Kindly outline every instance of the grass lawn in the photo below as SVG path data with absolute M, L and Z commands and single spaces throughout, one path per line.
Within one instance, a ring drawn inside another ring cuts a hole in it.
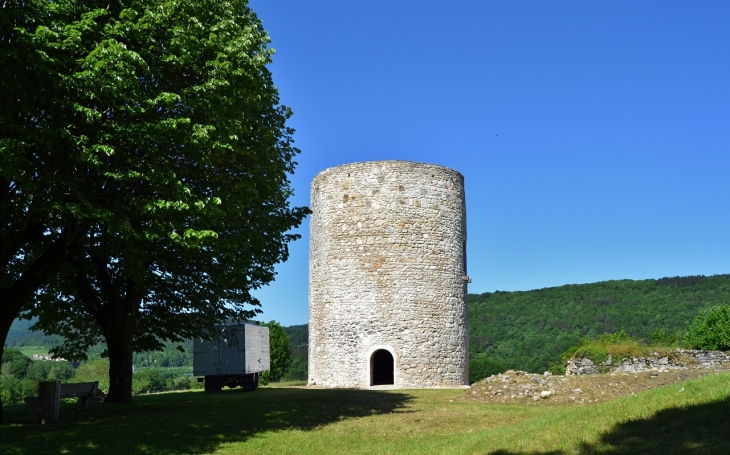
M 176 454 L 185 453 L 246 454 L 516 454 L 554 455 L 567 454 L 730 454 L 730 374 L 717 374 L 592 406 L 578 407 L 498 405 L 458 401 L 464 390 L 395 390 L 391 391 L 345 390 L 268 387 L 252 392 L 226 390 L 218 394 L 199 392 L 170 393 L 137 397 L 132 405 L 92 403 L 90 412 L 76 412 L 73 404 L 62 404 L 60 424 L 40 426 L 30 423 L 25 404 L 5 407 L 6 426 L 0 427 L 0 454 Z
M 42 346 L 25 346 L 17 348 L 23 355 L 30 357 L 34 355 L 48 355 L 48 347 Z

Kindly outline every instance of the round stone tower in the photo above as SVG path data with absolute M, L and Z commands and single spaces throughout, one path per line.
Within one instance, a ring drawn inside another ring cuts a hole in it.
M 309 384 L 333 387 L 365 387 L 390 384 L 396 387 L 443 387 L 468 385 L 468 352 L 466 246 L 466 220 L 463 175 L 443 166 L 403 161 L 376 161 L 342 165 L 324 170 L 314 178 L 311 188 L 309 304 Z

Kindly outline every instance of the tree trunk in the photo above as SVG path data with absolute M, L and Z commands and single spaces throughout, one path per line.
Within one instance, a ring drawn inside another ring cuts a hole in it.
M 134 280 L 127 278 L 123 286 L 117 287 L 113 283 L 107 267 L 110 259 L 103 257 L 96 257 L 92 259 L 95 265 L 100 291 L 97 297 L 82 274 L 77 275 L 77 287 L 88 309 L 101 328 L 107 345 L 107 350 L 110 363 L 109 371 L 110 387 L 105 401 L 112 403 L 130 403 L 132 399 L 132 378 L 133 342 L 137 326 L 138 316 L 142 300 Z M 103 305 L 96 305 L 99 296 L 103 299 Z
M 11 325 L 16 316 L 6 314 L 6 311 L 11 309 L 9 305 L 3 304 L 0 308 L 0 341 L 4 347 L 4 345 Z M 3 415 L 3 405 L 1 395 L 0 397 L 0 424 L 4 424 Z M 6 302 L 6 297 L 4 290 L 0 290 L 0 301 Z M 3 350 L 0 350 L 0 365 L 2 364 Z M 2 379 L 2 375 L 0 372 L 0 380 Z
M 120 320 L 115 320 L 111 322 L 111 326 L 104 330 L 106 340 L 109 359 L 109 372 L 110 384 L 108 393 L 106 398 L 106 402 L 115 403 L 128 403 L 132 401 L 133 348 L 133 341 L 136 325 L 136 312 L 133 312 Z

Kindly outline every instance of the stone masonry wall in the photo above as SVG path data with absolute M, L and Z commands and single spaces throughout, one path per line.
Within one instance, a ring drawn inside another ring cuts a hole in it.
M 309 315 L 309 384 L 332 387 L 369 387 L 371 379 L 371 356 L 377 349 L 386 349 L 393 355 L 395 364 L 394 387 L 431 387 L 468 385 L 468 349 L 466 261 L 466 220 L 463 178 L 461 174 L 443 166 L 401 161 L 378 161 L 348 164 L 327 169 L 316 176 L 311 185 Z

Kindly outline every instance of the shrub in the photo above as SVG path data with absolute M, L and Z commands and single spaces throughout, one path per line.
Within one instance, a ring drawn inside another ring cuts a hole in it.
M 680 331 L 676 332 L 672 334 L 668 334 L 663 328 L 658 328 L 654 330 L 651 336 L 652 340 L 651 344 L 654 346 L 668 347 L 672 347 L 679 348 L 683 343 L 684 333 Z
M 190 379 L 190 383 L 191 389 L 196 390 L 200 390 L 204 389 L 204 382 L 198 381 L 198 377 L 191 377 Z
M 469 382 L 472 384 L 482 379 L 506 370 L 503 366 L 484 358 L 476 358 L 470 358 L 469 363 Z
M 652 337 L 652 343 L 655 344 L 660 344 L 665 338 L 665 333 L 664 329 L 659 328 L 654 330 L 651 337 Z
M 702 311 L 700 313 L 691 324 L 687 324 L 687 332 L 684 339 L 686 345 L 691 348 L 710 350 L 730 350 L 730 305 L 724 304 L 709 307 Z
M 32 362 L 31 359 L 23 354 L 19 350 L 8 348 L 4 348 L 3 350 L 2 371 L 4 375 L 8 374 L 13 376 L 18 379 L 26 378 L 27 371 Z
M 77 369 L 74 377 L 73 382 L 90 382 L 99 381 L 99 389 L 106 393 L 108 392 L 109 386 L 109 361 L 106 359 L 98 359 L 90 362 L 81 364 Z
M 151 368 L 135 372 L 132 383 L 133 394 L 139 395 L 145 393 L 158 392 L 168 390 L 167 378 L 159 369 Z
M 70 362 L 64 361 L 33 361 L 27 369 L 27 378 L 31 379 L 38 382 L 45 381 L 67 381 L 71 379 L 75 376 L 75 371 Z
M 23 403 L 24 398 L 28 396 L 37 396 L 38 385 L 37 382 L 27 379 L 20 379 L 10 376 L 5 376 L 0 379 L 0 396 L 3 404 L 18 404 Z
M 132 391 L 133 395 L 137 395 L 170 390 L 186 390 L 190 389 L 203 388 L 203 383 L 198 387 L 197 379 L 181 373 L 178 369 L 168 368 L 164 369 L 156 368 L 146 368 L 144 369 L 138 369 L 134 374 L 132 380 Z
M 563 361 L 574 358 L 588 358 L 596 364 L 600 364 L 605 363 L 611 355 L 612 363 L 619 360 L 635 356 L 642 356 L 647 354 L 649 349 L 641 344 L 641 342 L 631 337 L 622 330 L 620 332 L 605 334 L 597 339 L 580 340 L 578 345 L 572 347 L 566 351 L 562 356 Z
M 269 328 L 270 346 L 270 371 L 263 371 L 259 380 L 259 385 L 265 386 L 272 382 L 279 382 L 291 363 L 291 354 L 292 350 L 288 335 L 282 326 L 276 320 L 260 324 Z
M 173 391 L 174 390 L 187 390 L 191 388 L 191 382 L 189 377 L 185 376 L 178 376 L 178 377 L 174 379 L 172 386 Z
M 549 366 L 548 371 L 554 375 L 564 375 L 566 370 L 564 362 L 552 362 Z

